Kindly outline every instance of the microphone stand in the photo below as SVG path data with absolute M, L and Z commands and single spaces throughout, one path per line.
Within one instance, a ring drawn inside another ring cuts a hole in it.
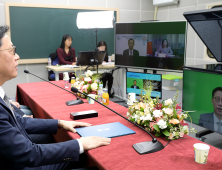
M 27 74 L 30 74 L 47 82 L 64 90 L 76 96 L 77 100 L 73 100 L 69 101 L 66 102 L 66 105 L 71 106 L 69 105 L 74 105 L 83 104 L 84 103 L 76 94 L 71 92 L 71 91 L 65 89 L 55 84 L 40 77 L 36 75 L 31 73 L 27 70 L 25 70 L 23 71 Z
M 140 154 L 144 154 L 156 152 L 163 149 L 164 147 L 162 143 L 158 141 L 157 140 L 157 139 L 152 136 L 149 131 L 146 130 L 142 127 L 128 119 L 123 116 L 110 108 L 103 104 L 99 102 L 93 98 L 85 94 L 86 93 L 79 92 L 77 88 L 73 87 L 71 89 L 72 92 L 77 93 L 77 92 L 82 94 L 88 97 L 101 105 L 105 107 L 111 111 L 115 113 L 119 116 L 123 118 L 129 122 L 133 124 L 146 132 L 152 137 L 152 141 L 148 141 L 139 143 L 133 145 L 133 148 Z

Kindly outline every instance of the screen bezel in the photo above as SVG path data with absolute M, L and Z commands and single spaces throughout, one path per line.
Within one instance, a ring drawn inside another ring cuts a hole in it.
M 145 24 L 143 23 L 162 23 L 179 22 L 185 22 L 185 37 L 184 54 L 184 65 L 185 67 L 186 59 L 186 55 L 187 39 L 187 26 L 188 28 L 187 21 L 185 20 L 178 20 L 174 21 L 151 21 L 143 22 L 145 21 L 137 22 L 116 22 L 115 25 L 115 31 L 114 44 L 115 42 L 114 47 L 114 51 L 116 55 L 116 25 L 119 24 L 128 24 L 141 23 Z M 115 62 L 115 66 L 125 68 L 143 69 L 152 70 L 162 71 L 177 72 L 182 73 L 183 71 L 184 70 L 180 70 L 166 69 L 159 68 L 143 67 L 130 66 L 124 65 L 126 66 L 122 65 L 116 65 L 116 64 Z
M 145 74 L 156 75 L 160 75 L 161 77 L 161 98 L 159 95 L 159 99 L 162 99 L 162 94 L 163 96 L 162 91 L 162 74 L 154 74 L 148 73 L 138 72 L 130 71 L 126 71 L 126 94 L 128 94 L 127 91 L 127 74 L 128 72 L 135 73 Z M 150 97 L 153 98 L 157 98 L 155 97 Z M 136 95 L 138 95 L 137 93 Z

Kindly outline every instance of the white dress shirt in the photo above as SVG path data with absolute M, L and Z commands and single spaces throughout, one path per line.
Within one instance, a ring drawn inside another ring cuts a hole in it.
M 83 146 L 81 141 L 78 139 L 77 140 L 79 144 L 79 149 L 80 147 L 79 152 L 80 154 L 84 152 Z M 2 99 L 2 101 L 5 95 L 4 88 L 3 90 L 2 86 L 0 86 L 0 96 Z
M 131 50 L 129 49 L 129 56 L 133 56 L 133 49 Z M 132 53 L 131 52 L 132 52 Z M 132 54 L 132 55 L 131 54 Z

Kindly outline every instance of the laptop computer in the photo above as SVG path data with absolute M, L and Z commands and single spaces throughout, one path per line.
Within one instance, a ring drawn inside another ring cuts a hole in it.
M 82 137 L 93 136 L 106 137 L 111 138 L 116 137 L 123 136 L 131 134 L 135 134 L 135 131 L 134 131 L 122 124 L 118 122 L 113 122 L 115 123 L 111 123 L 99 125 L 86 127 L 78 128 L 76 128 L 77 133 Z

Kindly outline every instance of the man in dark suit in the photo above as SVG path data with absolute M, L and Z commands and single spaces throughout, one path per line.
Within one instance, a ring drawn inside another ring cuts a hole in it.
M 128 42 L 129 49 L 124 50 L 123 52 L 123 56 L 139 56 L 139 52 L 137 50 L 133 49 L 133 48 L 135 44 L 134 39 L 129 39 Z
M 52 144 L 38 144 L 32 143 L 28 134 L 39 133 L 52 134 L 56 134 L 58 128 L 63 128 L 64 130 L 68 130 L 74 133 L 77 131 L 73 127 L 80 126 L 90 126 L 91 124 L 80 122 L 49 119 L 38 119 L 25 117 L 23 118 L 18 114 L 20 110 L 12 105 L 10 103 L 2 87 L 5 82 L 17 77 L 17 69 L 19 57 L 16 53 L 16 49 L 13 45 L 10 39 L 6 34 L 8 27 L 4 26 L 0 28 L 0 61 L 1 65 L 0 70 L 0 169 L 7 170 L 45 170 L 51 169 L 56 170 L 56 169 L 63 170 L 68 167 L 70 161 L 79 161 L 79 154 L 87 150 L 101 146 L 110 144 L 110 139 L 97 137 L 89 137 Z
M 135 80 L 133 81 L 134 85 L 131 86 L 131 88 L 138 89 L 140 88 L 137 86 L 137 81 Z
M 212 98 L 211 100 L 213 105 L 214 111 L 213 113 L 207 113 L 200 115 L 199 124 L 199 125 L 204 127 L 213 131 L 215 131 L 219 133 L 222 133 L 222 87 L 216 87 L 212 92 Z

